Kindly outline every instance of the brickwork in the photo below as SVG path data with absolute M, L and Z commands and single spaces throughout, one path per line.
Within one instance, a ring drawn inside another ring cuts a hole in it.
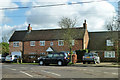
M 51 46 L 54 50 L 58 52 L 63 51 L 69 51 L 69 48 L 65 42 L 64 45 L 65 46 L 58 46 L 58 40 L 53 40 L 55 41 L 45 41 L 45 46 L 40 46 L 40 41 L 35 41 L 35 46 L 30 46 L 30 41 L 28 41 L 24 42 L 24 54 L 35 53 L 39 54 L 42 53 L 46 53 L 46 51 L 50 46 L 50 42 L 53 42 L 53 46 Z M 82 44 L 83 46 L 82 41 L 83 40 L 75 40 L 75 44 L 72 48 L 73 51 L 76 50 L 82 49 Z
M 22 42 L 19 42 L 19 47 L 13 47 L 13 42 L 9 42 L 9 51 L 10 53 L 16 51 L 14 52 L 22 51 Z

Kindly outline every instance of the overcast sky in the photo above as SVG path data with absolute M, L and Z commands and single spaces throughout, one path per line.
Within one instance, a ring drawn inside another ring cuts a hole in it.
M 0 10 L 0 23 L 3 23 L 0 25 L 0 29 L 3 31 L 0 34 L 0 38 L 3 34 L 4 35 L 10 36 L 12 30 L 26 30 L 29 23 L 30 24 L 32 25 L 30 26 L 34 29 L 32 30 L 44 29 L 61 28 L 58 26 L 58 22 L 62 16 L 63 17 L 77 18 L 77 23 L 76 27 L 82 27 L 82 25 L 85 19 L 87 20 L 88 30 L 89 31 L 101 31 L 106 30 L 104 24 L 105 26 L 105 22 L 110 20 L 112 17 L 116 15 L 116 11 L 118 7 L 117 2 L 120 0 L 110 0 L 106 1 L 100 0 L 4 0 L 6 1 L 0 0 L 0 8 L 4 8 L 19 7 L 26 6 L 30 7 L 35 6 L 49 5 L 56 4 L 64 3 L 67 5 L 61 6 L 51 7 L 47 7 L 41 8 L 43 7 L 35 8 L 18 9 L 4 10 Z M 70 3 L 81 2 L 88 2 L 90 1 L 94 1 L 96 2 L 89 3 L 85 3 L 73 5 L 68 4 Z

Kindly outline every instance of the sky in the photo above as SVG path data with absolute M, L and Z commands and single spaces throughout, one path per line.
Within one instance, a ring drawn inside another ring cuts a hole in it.
M 77 27 L 82 27 L 84 20 L 88 21 L 87 22 L 87 25 L 88 31 L 92 32 L 93 31 L 102 31 L 106 30 L 105 23 L 106 25 L 106 22 L 111 20 L 117 13 L 116 11 L 118 11 L 118 7 L 117 2 L 120 0 L 4 0 L 0 0 L 0 30 L 1 30 L 0 35 L 0 43 L 2 40 L 1 36 L 7 37 L 9 38 L 15 30 L 27 30 L 28 23 L 29 25 L 30 23 L 33 30 L 48 29 L 53 29 L 60 28 L 58 25 L 58 23 L 62 17 L 68 17 L 72 19 L 76 18 L 77 20 L 76 28 Z M 19 9 L 15 9 L 1 10 L 1 9 L 5 8 L 22 7 L 42 6 L 47 5 L 62 4 L 67 4 L 63 6 L 45 7 L 29 8 Z M 84 2 L 90 2 L 88 1 L 93 1 L 95 2 L 88 3 L 84 3 L 73 5 L 69 3 Z

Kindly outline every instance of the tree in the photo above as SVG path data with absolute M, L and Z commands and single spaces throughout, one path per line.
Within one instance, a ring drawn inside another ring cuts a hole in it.
M 71 56 L 71 62 L 72 60 L 72 52 L 73 54 L 72 49 L 72 44 L 76 36 L 76 33 L 75 28 L 74 28 L 77 22 L 76 18 L 72 19 L 67 17 L 62 17 L 60 21 L 58 22 L 59 26 L 63 29 L 65 29 L 63 35 L 64 42 L 66 43 L 70 50 Z
M 1 48 L 0 52 L 3 54 L 9 53 L 9 44 L 5 42 L 1 42 L 3 43 L 0 43 L 0 50 Z
M 117 31 L 119 33 L 120 29 L 120 20 L 118 16 L 114 17 L 110 20 L 112 21 L 107 21 L 106 23 L 108 24 L 105 25 L 107 29 L 109 32 L 108 34 L 112 35 L 110 36 L 109 36 L 114 44 L 114 48 L 116 48 L 117 54 L 117 62 L 119 62 L 119 55 L 120 57 L 119 50 L 119 35 L 118 33 L 118 37 L 115 36 L 114 31 Z

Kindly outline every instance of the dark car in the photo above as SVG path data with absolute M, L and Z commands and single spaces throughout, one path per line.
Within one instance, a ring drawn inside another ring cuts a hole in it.
M 83 57 L 83 64 L 87 63 L 85 62 L 91 63 L 89 62 L 94 62 L 94 64 L 98 63 L 99 65 L 100 61 L 100 58 L 97 53 L 85 53 Z
M 38 61 L 40 65 L 45 65 L 54 64 L 58 64 L 59 66 L 63 65 L 67 65 L 70 61 L 67 53 L 63 52 L 59 52 L 61 53 L 49 53 L 47 56 L 41 57 L 38 58 Z

